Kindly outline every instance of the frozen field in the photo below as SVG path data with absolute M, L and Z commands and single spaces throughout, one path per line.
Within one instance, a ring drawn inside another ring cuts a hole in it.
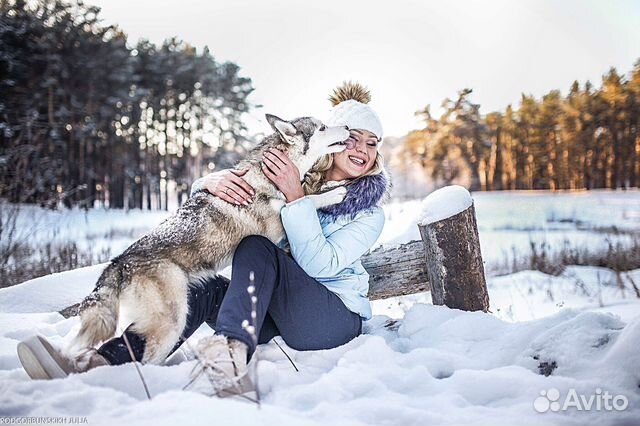
M 561 248 L 563 244 L 594 249 L 606 247 L 608 243 L 620 242 L 624 244 L 631 239 L 631 232 L 640 235 L 640 189 L 625 191 L 586 191 L 569 193 L 565 192 L 529 191 L 479 192 L 472 194 L 476 211 L 482 252 L 488 275 L 492 275 L 503 265 L 529 251 L 530 241 L 540 244 L 546 242 L 552 251 Z M 56 211 L 44 210 L 28 206 L 23 209 L 19 218 L 19 237 L 31 241 L 75 241 L 81 249 L 98 252 L 105 248 L 109 249 L 112 256 L 122 252 L 126 247 L 169 215 L 167 212 L 147 212 L 136 210 L 92 210 L 87 213 L 79 209 Z M 391 203 L 385 207 L 387 219 L 383 233 L 376 245 L 392 245 L 420 238 L 416 224 L 421 208 L 422 199 L 398 203 Z
M 601 267 L 570 266 L 558 277 L 534 270 L 488 278 L 491 314 L 466 312 L 431 305 L 428 293 L 374 302 L 374 318 L 365 323 L 364 334 L 343 346 L 327 351 L 299 352 L 287 347 L 280 337 L 276 338 L 301 370 L 297 373 L 273 341 L 258 348 L 258 369 L 262 408 L 242 402 L 209 398 L 195 391 L 182 391 L 195 360 L 172 366 L 142 366 L 153 399 L 148 401 L 133 365 L 102 367 L 70 378 L 45 382 L 31 381 L 20 367 L 14 348 L 19 340 L 38 332 L 60 345 L 70 340 L 79 326 L 77 318 L 65 319 L 55 311 L 78 301 L 90 291 L 104 265 L 97 265 L 29 281 L 0 291 L 0 416 L 85 416 L 89 424 L 221 424 L 289 425 L 310 424 L 369 425 L 494 424 L 633 425 L 640 416 L 640 304 L 631 283 L 640 284 L 640 270 L 619 274 Z M 481 246 L 487 267 L 528 248 L 529 241 L 547 241 L 553 249 L 567 240 L 574 246 L 603 247 L 614 237 L 623 242 L 640 231 L 640 191 L 620 192 L 597 191 L 571 194 L 537 192 L 473 193 L 480 231 Z M 109 245 L 115 255 L 142 233 L 167 216 L 163 213 L 75 212 L 38 214 L 41 223 L 28 230 L 36 238 L 72 238 L 90 246 Z M 387 224 L 378 244 L 392 245 L 418 238 L 417 226 L 420 200 L 386 206 Z M 608 410 L 601 404 L 604 391 L 615 397 L 617 408 Z M 591 410 L 565 404 L 571 395 L 579 395 L 578 404 L 592 402 Z M 194 341 L 212 331 L 205 324 L 189 341 Z

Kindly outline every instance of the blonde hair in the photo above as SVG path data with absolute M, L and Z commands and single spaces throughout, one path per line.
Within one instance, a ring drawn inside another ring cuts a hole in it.
M 326 181 L 325 175 L 328 170 L 330 170 L 333 165 L 333 154 L 326 154 L 318 159 L 318 160 L 305 175 L 302 185 L 305 195 L 314 194 L 319 192 L 321 187 Z M 376 158 L 372 167 L 366 172 L 359 177 L 361 177 L 379 174 L 384 171 L 384 159 L 381 153 L 377 151 Z

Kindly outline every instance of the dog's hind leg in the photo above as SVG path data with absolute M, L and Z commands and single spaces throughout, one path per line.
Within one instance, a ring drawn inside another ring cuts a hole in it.
M 140 281 L 138 285 L 131 287 L 136 289 L 136 293 L 129 296 L 138 301 L 137 305 L 138 311 L 131 327 L 132 331 L 144 337 L 145 341 L 145 348 L 142 363 L 162 364 L 178 341 L 185 327 L 189 308 L 188 303 L 188 276 L 180 267 L 167 261 L 160 265 L 151 273 L 143 277 L 139 277 Z
M 81 327 L 78 333 L 67 347 L 72 352 L 92 347 L 112 337 L 116 330 L 118 321 L 119 295 L 119 289 L 127 286 L 122 270 L 122 266 L 116 263 L 110 263 L 103 271 L 92 293 L 85 298 L 80 306 Z

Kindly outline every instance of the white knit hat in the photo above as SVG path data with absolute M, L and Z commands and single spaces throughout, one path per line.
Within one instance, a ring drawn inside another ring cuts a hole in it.
M 363 129 L 371 132 L 379 138 L 378 147 L 382 145 L 383 130 L 381 122 L 379 117 L 376 113 L 368 104 L 371 99 L 369 91 L 364 87 L 358 83 L 353 83 L 349 81 L 334 89 L 333 93 L 329 98 L 333 105 L 328 121 L 325 123 L 329 126 L 346 125 L 351 129 Z

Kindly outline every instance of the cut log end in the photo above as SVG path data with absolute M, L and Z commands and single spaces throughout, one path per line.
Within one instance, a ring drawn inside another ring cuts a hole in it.
M 489 301 L 480 246 L 473 202 L 466 210 L 445 219 L 424 225 L 419 225 L 421 237 L 424 245 L 426 266 L 432 296 L 433 304 L 470 311 L 480 311 L 489 312 Z

